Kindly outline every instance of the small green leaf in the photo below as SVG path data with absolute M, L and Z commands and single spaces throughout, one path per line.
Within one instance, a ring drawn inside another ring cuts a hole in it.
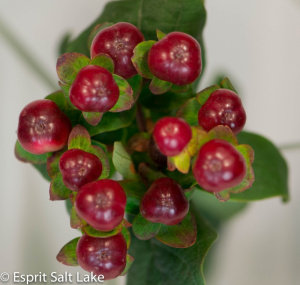
M 126 240 L 127 248 L 128 249 L 130 248 L 131 238 L 130 232 L 129 232 L 128 228 L 123 225 L 121 232 L 121 233 L 125 239 Z
M 191 98 L 182 105 L 177 112 L 176 116 L 179 117 L 183 118 L 190 126 L 198 126 L 198 114 L 201 107 L 201 106 L 196 98 Z
M 58 254 L 56 258 L 61 263 L 68 266 L 78 266 L 77 258 L 76 254 L 76 250 L 77 244 L 80 238 L 81 237 L 79 237 L 72 240 L 65 245 L 63 247 Z
M 78 216 L 78 215 L 76 211 L 74 205 L 71 209 L 70 220 L 70 224 L 71 228 L 75 229 L 79 229 L 84 227 L 87 226 L 87 222 Z
M 217 139 L 221 139 L 225 140 L 229 142 L 235 146 L 238 144 L 237 138 L 229 127 L 225 125 L 218 125 L 209 131 L 207 135 L 208 136 L 208 140 Z
M 81 149 L 85 151 L 88 151 L 91 145 L 91 140 L 89 132 L 84 127 L 80 125 L 76 125 L 72 130 L 69 136 L 68 143 L 68 149 L 72 149 L 76 148 L 77 149 Z
M 156 29 L 156 33 L 158 40 L 160 40 L 166 36 L 167 35 L 158 29 Z
M 82 112 L 83 116 L 88 123 L 93 126 L 96 126 L 100 122 L 102 118 L 104 113 L 94 112 Z
M 86 234 L 92 237 L 103 238 L 112 236 L 116 235 L 121 232 L 123 226 L 121 222 L 117 227 L 110 231 L 101 231 L 97 230 L 90 226 L 89 225 L 82 228 L 82 229 L 84 232 Z
M 64 96 L 66 99 L 69 99 L 70 94 L 68 93 L 70 93 L 70 89 L 71 85 L 69 84 L 65 84 L 61 82 L 58 82 L 60 86 Z
M 112 159 L 114 165 L 116 169 L 124 178 L 129 179 L 134 179 L 138 176 L 135 169 L 134 164 L 130 156 L 127 152 L 123 146 L 121 142 L 114 142 L 114 147 Z
M 142 89 L 143 82 L 143 78 L 138 74 L 128 79 L 127 80 L 127 81 L 131 87 L 133 91 L 133 95 L 134 103 L 136 102 L 139 96 Z
M 65 186 L 63 182 L 62 175 L 63 174 L 59 173 L 52 179 L 50 186 L 49 192 L 51 201 L 60 200 L 64 200 L 68 199 L 72 191 Z
M 78 72 L 84 67 L 88 65 L 90 61 L 90 59 L 84 55 L 79 53 L 73 52 L 69 53 L 65 53 L 63 54 L 58 58 L 56 67 L 58 76 L 61 81 L 68 84 L 72 84 L 76 77 Z
M 88 151 L 89 152 L 95 155 L 100 159 L 102 166 L 102 172 L 100 177 L 98 178 L 101 179 L 108 178 L 110 171 L 109 160 L 107 155 L 105 151 L 100 147 L 96 145 L 94 145 L 90 147 Z
M 161 224 L 157 223 L 153 223 L 147 220 L 140 214 L 138 214 L 133 221 L 132 226 L 132 228 L 133 232 L 138 239 L 142 240 L 146 240 L 150 239 L 155 236 L 156 236 L 159 231 L 161 227 Z
M 217 90 L 220 89 L 220 86 L 216 85 L 212 85 L 212 86 L 206 88 L 199 92 L 198 92 L 196 97 L 199 103 L 202 105 L 205 103 L 211 94 L 212 93 Z
M 149 167 L 146 163 L 143 162 L 139 164 L 138 171 L 141 177 L 149 182 L 152 182 L 156 180 L 157 179 L 161 178 L 166 177 L 166 175 L 159 171 L 153 169 Z
M 42 164 L 47 162 L 48 155 L 47 154 L 47 153 L 39 155 L 36 155 L 29 152 L 22 148 L 18 140 L 15 145 L 15 155 L 17 159 L 23 162 L 27 162 L 35 164 Z
M 127 81 L 123 78 L 117 75 L 113 74 L 113 77 L 115 81 L 119 88 L 120 93 L 119 98 L 117 102 L 110 110 L 110 112 L 120 112 L 131 109 L 135 101 L 133 97 L 133 91 L 131 87 Z
M 119 275 L 123 276 L 126 275 L 129 270 L 131 267 L 134 261 L 134 258 L 128 254 L 127 253 L 126 260 L 126 264 L 125 268 L 121 274 Z
M 162 224 L 158 234 L 157 233 L 156 237 L 159 241 L 172 247 L 179 248 L 186 248 L 192 246 L 196 242 L 197 234 L 197 223 L 195 218 L 193 214 L 189 211 L 188 213 L 181 223 L 171 226 L 164 225 Z
M 223 79 L 220 83 L 221 88 L 229 89 L 230 90 L 236 93 L 237 93 L 236 89 L 235 88 L 231 82 L 228 77 L 227 77 Z
M 114 63 L 111 57 L 107 54 L 99 53 L 101 54 L 98 54 L 94 57 L 91 60 L 89 64 L 92 65 L 94 65 L 102 67 L 106 69 L 111 73 L 115 72 L 114 71 Z
M 113 25 L 113 23 L 105 22 L 104 23 L 98 24 L 93 28 L 88 38 L 88 46 L 89 50 L 90 50 L 92 42 L 94 38 L 99 32 L 105 28 L 109 27 L 109 26 Z
M 186 92 L 192 87 L 189 85 L 179 85 L 173 84 L 173 86 L 172 86 L 170 91 L 176 93 L 181 93 Z
M 148 64 L 148 55 L 151 48 L 156 42 L 156 41 L 151 40 L 149 41 L 145 41 L 138 44 L 135 48 L 133 52 L 133 55 L 131 59 L 134 66 L 139 74 L 143 77 L 148 79 L 152 79 L 153 75 L 150 70 Z
M 149 88 L 152 93 L 156 95 L 160 95 L 165 93 L 170 90 L 173 85 L 171 82 L 164 81 L 159 79 L 155 77 L 154 77 L 151 82 L 149 86 Z
M 60 171 L 59 166 L 59 162 L 60 158 L 65 151 L 67 151 L 67 148 L 65 148 L 61 150 L 56 152 L 53 152 L 52 155 L 47 158 L 47 169 L 48 175 L 52 178 L 54 178 Z

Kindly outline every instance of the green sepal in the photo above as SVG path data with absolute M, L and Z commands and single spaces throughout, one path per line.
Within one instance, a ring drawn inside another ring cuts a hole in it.
M 49 192 L 51 201 L 60 200 L 64 200 L 68 199 L 72 191 L 65 186 L 63 182 L 62 175 L 63 174 L 59 173 L 52 179 L 50 186 Z
M 71 53 L 65 53 L 63 54 L 58 58 L 56 67 L 58 78 L 63 82 L 71 85 L 75 79 L 78 73 L 81 69 L 89 64 L 90 60 L 88 57 L 82 54 L 74 52 L 69 52 Z
M 131 109 L 135 101 L 133 97 L 133 91 L 131 87 L 127 81 L 123 78 L 117 75 L 113 74 L 114 81 L 115 81 L 119 88 L 120 94 L 119 93 L 119 98 L 117 102 L 109 111 L 112 112 L 120 112 Z
M 156 42 L 156 41 L 151 40 L 149 41 L 144 41 L 140 43 L 135 47 L 133 51 L 133 55 L 131 59 L 134 66 L 138 73 L 144 78 L 148 79 L 152 79 L 153 75 L 150 70 L 148 64 L 148 55 L 151 48 Z
M 49 177 L 53 179 L 60 171 L 59 166 L 59 162 L 60 158 L 65 151 L 67 151 L 67 148 L 65 148 L 63 149 L 52 153 L 52 155 L 47 158 L 47 170 Z
M 68 149 L 80 149 L 86 151 L 88 151 L 91 145 L 91 140 L 89 132 L 88 133 L 87 129 L 80 125 L 76 125 L 72 130 L 69 136 L 68 143 Z
M 78 237 L 65 244 L 59 252 L 56 257 L 57 260 L 61 263 L 68 266 L 78 266 L 77 258 L 76 253 L 76 248 L 80 237 Z
M 78 215 L 76 211 L 74 205 L 71 209 L 70 220 L 70 224 L 71 228 L 75 229 L 79 229 L 84 227 L 87 226 L 87 222 L 78 216 Z
M 156 33 L 158 40 L 160 40 L 166 36 L 167 35 L 158 29 L 156 29 Z
M 197 98 L 192 98 L 188 100 L 178 109 L 176 116 L 182 118 L 191 126 L 198 126 L 198 114 L 201 107 L 200 103 L 198 102 Z
M 205 103 L 211 94 L 212 93 L 217 90 L 221 88 L 220 87 L 219 85 L 214 85 L 210 86 L 197 93 L 197 96 L 196 97 L 199 103 L 202 105 Z
M 114 73 L 114 62 L 110 56 L 107 54 L 102 53 L 98 54 L 94 57 L 91 60 L 89 64 L 92 65 L 94 65 L 102 67 L 106 69 L 111 73 Z
M 93 154 L 97 156 L 101 162 L 102 166 L 102 172 L 99 178 L 99 179 L 103 179 L 108 178 L 108 177 L 110 173 L 110 169 L 109 160 L 106 153 L 101 147 L 96 145 L 92 145 L 89 149 L 88 152 Z
M 221 88 L 228 89 L 236 93 L 237 93 L 236 89 L 235 88 L 231 82 L 228 77 L 227 77 L 223 79 L 220 83 Z
M 92 42 L 95 36 L 103 29 L 111 26 L 112 25 L 114 24 L 109 22 L 103 22 L 105 23 L 98 24 L 93 28 L 88 38 L 88 46 L 89 50 L 90 50 Z
M 180 93 L 187 92 L 191 87 L 191 85 L 179 85 L 173 84 L 170 90 L 172 92 L 176 93 Z
M 155 77 L 154 76 L 149 86 L 150 91 L 154 94 L 156 95 L 160 95 L 165 93 L 170 90 L 173 85 L 173 83 L 161 80 Z
M 87 122 L 88 123 L 93 126 L 94 126 L 98 125 L 102 118 L 104 113 L 96 112 L 82 112 L 82 114 L 84 118 Z
M 189 211 L 185 218 L 178 224 L 176 225 L 169 226 L 162 224 L 158 234 L 154 237 L 159 241 L 172 247 L 179 248 L 186 248 L 192 246 L 196 242 L 197 234 L 197 222 L 193 214 Z
M 20 145 L 19 141 L 16 141 L 15 148 L 15 155 L 17 159 L 23 162 L 35 164 L 42 164 L 47 162 L 48 155 L 47 153 L 38 155 L 33 154 L 27 151 Z
M 131 248 L 130 247 L 131 240 L 131 236 L 129 231 L 127 227 L 123 225 L 121 232 L 121 233 L 125 239 L 127 245 L 127 249 Z
M 68 93 L 70 93 L 70 89 L 71 85 L 70 84 L 66 84 L 59 81 L 58 83 L 61 88 L 62 91 L 65 98 L 70 100 L 69 98 L 70 94 Z M 70 105 L 75 107 L 73 108 L 77 108 L 70 102 L 72 101 L 68 101 L 73 105 Z
M 126 259 L 126 264 L 125 268 L 121 274 L 119 275 L 122 276 L 126 275 L 129 270 L 131 267 L 134 261 L 134 259 L 131 255 L 127 254 Z
M 109 237 L 112 236 L 119 234 L 122 231 L 123 223 L 122 221 L 117 227 L 110 231 L 100 231 L 95 229 L 89 225 L 86 226 L 82 228 L 83 232 L 88 235 L 92 237 L 103 238 Z
M 133 232 L 138 239 L 143 240 L 147 240 L 157 235 L 161 227 L 161 224 L 159 223 L 153 223 L 147 220 L 140 214 L 138 214 L 135 218 L 132 223 L 132 228 Z

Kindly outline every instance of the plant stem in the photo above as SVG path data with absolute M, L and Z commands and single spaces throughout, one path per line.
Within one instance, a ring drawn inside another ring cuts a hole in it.
M 20 57 L 36 74 L 38 76 L 52 89 L 57 89 L 58 87 L 49 77 L 47 73 L 42 67 L 39 63 L 24 46 L 18 39 L 14 34 L 10 28 L 8 28 L 6 24 L 0 19 L 0 34 L 11 46 Z
M 282 150 L 291 150 L 300 149 L 300 142 L 295 142 L 297 143 L 290 143 L 283 145 L 282 144 L 279 148 Z

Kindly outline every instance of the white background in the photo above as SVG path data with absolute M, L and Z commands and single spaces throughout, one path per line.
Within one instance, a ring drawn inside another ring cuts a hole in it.
M 69 219 L 63 202 L 50 202 L 48 195 L 49 184 L 30 166 L 17 161 L 13 154 L 19 112 L 28 102 L 44 97 L 54 90 L 38 77 L 18 55 L 3 35 L 4 27 L 8 28 L 45 69 L 54 83 L 57 82 L 55 67 L 57 56 L 57 44 L 66 31 L 76 35 L 94 20 L 107 1 L 92 0 L 36 1 L 1 0 L 0 15 L 0 122 L 1 126 L 0 155 L 1 170 L 0 207 L 0 271 L 36 274 L 40 272 L 76 272 L 77 270 L 60 265 L 55 258 L 57 252 L 65 243 L 78 235 L 76 231 L 69 228 Z M 232 0 L 223 1 L 209 0 L 207 4 L 208 17 L 205 32 L 205 40 L 207 52 L 207 66 L 201 88 L 211 84 L 216 73 L 222 71 L 229 75 L 243 98 L 244 105 L 248 116 L 246 129 L 264 135 L 279 145 L 300 141 L 299 121 L 300 94 L 299 90 L 300 76 L 300 2 L 295 0 L 254 0 L 250 1 Z M 282 152 L 289 162 L 290 174 L 291 202 L 283 205 L 278 198 L 253 203 L 248 209 L 225 225 L 217 243 L 216 257 L 212 276 L 207 277 L 207 285 L 292 285 L 299 284 L 300 252 L 299 238 L 300 234 L 300 199 L 299 188 L 300 150 L 290 150 Z

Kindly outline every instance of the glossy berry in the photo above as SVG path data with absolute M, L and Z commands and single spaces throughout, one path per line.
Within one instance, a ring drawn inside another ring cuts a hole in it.
M 148 151 L 149 155 L 153 162 L 157 164 L 158 166 L 162 168 L 167 166 L 167 157 L 163 154 L 162 154 L 154 140 L 153 137 L 151 137 L 149 142 Z
M 172 32 L 153 45 L 149 52 L 148 59 L 149 70 L 154 74 L 154 76 L 162 80 L 167 81 L 179 85 L 186 85 L 195 81 L 200 74 L 202 69 L 201 56 L 201 49 L 199 43 L 194 38 L 187 34 L 180 32 Z
M 174 117 L 164 117 L 157 122 L 154 127 L 153 134 L 153 138 L 162 154 L 169 156 L 174 156 L 179 154 L 184 148 L 192 138 L 192 131 L 190 126 L 183 119 Z
M 18 130 L 17 131 L 18 139 L 22 147 L 27 151 L 34 154 L 41 154 L 60 150 L 67 145 L 68 137 L 72 127 L 69 119 L 52 100 L 44 99 L 34 101 L 25 106 L 21 112 L 19 118 Z
M 91 45 L 91 58 L 95 57 L 97 54 L 102 53 L 108 54 L 113 60 L 115 65 L 115 74 L 119 75 L 126 79 L 131 77 L 137 74 L 137 72 L 133 65 L 131 61 L 131 57 L 133 56 L 133 51 L 137 44 L 145 40 L 144 39 L 143 35 L 138 28 L 133 25 L 129 23 L 124 22 L 120 22 L 109 27 L 102 29 L 94 38 Z
M 79 216 L 85 220 L 90 225 L 94 228 L 101 231 L 108 231 L 112 230 L 119 225 L 122 221 L 125 212 L 126 202 L 126 197 L 125 193 L 123 189 L 118 182 L 108 179 L 105 179 L 89 183 L 80 188 L 76 197 L 75 204 L 75 208 Z
M 189 209 L 189 203 L 187 199 L 184 194 L 182 187 L 178 184 L 172 179 L 167 177 L 163 177 L 165 178 L 160 178 L 154 181 L 150 187 L 144 195 L 141 201 L 140 207 L 140 211 L 144 218 L 152 222 L 156 223 L 160 223 L 168 225 L 173 225 L 177 224 L 183 220 L 187 213 Z
M 112 75 L 109 71 L 102 67 L 93 65 L 88 65 L 80 70 L 71 86 L 70 91 L 70 99 L 74 106 L 80 110 L 86 112 L 105 112 L 111 109 L 115 105 L 119 98 L 119 88 L 114 79 Z
M 198 115 L 198 119 L 199 125 L 203 127 L 207 131 L 208 131 L 218 125 L 226 125 L 232 129 L 235 134 L 239 133 L 243 128 L 245 124 L 246 120 L 246 114 L 241 101 L 238 95 L 234 92 L 230 90 L 226 89 L 218 89 L 212 93 L 208 99 L 205 103 L 200 109 Z
M 59 164 L 60 171 L 61 171 L 64 184 L 72 191 L 77 191 L 84 185 L 90 182 L 97 180 L 100 176 L 102 172 L 102 163 L 96 155 L 89 153 L 79 149 L 70 149 L 63 154 L 60 159 Z
M 246 163 L 244 158 L 240 152 L 231 144 L 225 140 L 215 139 L 208 142 L 202 146 L 199 152 L 193 168 L 193 173 L 196 180 L 203 189 L 207 191 L 216 193 L 226 189 L 236 186 L 242 182 L 246 174 Z
M 96 275 L 103 275 L 105 280 L 113 279 L 117 277 L 122 273 L 125 268 L 126 264 L 127 247 L 126 242 L 122 234 L 118 234 L 110 237 L 101 238 L 97 238 L 86 235 L 84 235 L 79 239 L 76 250 L 76 254 L 78 263 L 83 269 Z

